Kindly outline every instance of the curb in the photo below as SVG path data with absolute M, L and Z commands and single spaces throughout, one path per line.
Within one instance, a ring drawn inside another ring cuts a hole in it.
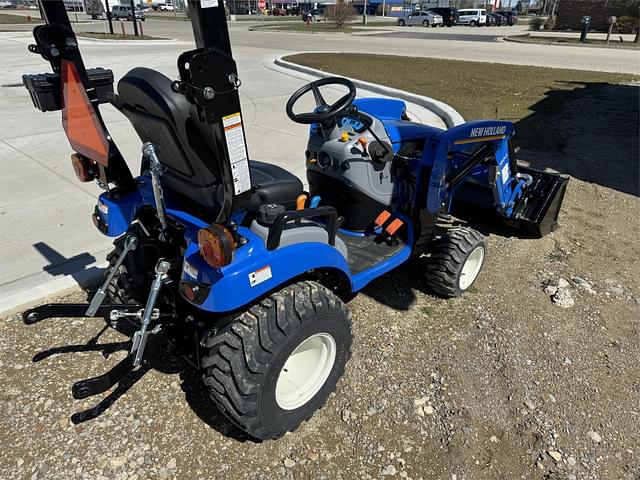
M 382 95 L 386 95 L 413 103 L 433 112 L 439 116 L 449 128 L 465 123 L 464 119 L 460 113 L 445 103 L 432 98 L 381 85 L 347 77 L 356 87 L 368 90 Z M 277 66 L 305 74 L 322 78 L 336 75 L 329 72 L 322 71 L 283 60 L 283 56 L 289 56 L 298 54 L 311 53 L 309 52 L 294 52 L 276 57 L 272 62 Z M 341 52 L 324 52 L 320 51 L 312 53 L 334 53 L 338 54 Z
M 44 282 L 34 285 L 23 284 L 22 288 L 11 291 L 4 289 L 0 303 L 0 316 L 4 317 L 18 313 L 26 309 L 39 304 L 48 303 L 51 299 L 63 297 L 71 293 L 80 291 L 99 284 L 107 265 L 106 261 L 97 261 L 87 266 L 84 270 L 79 270 L 71 274 L 67 274 L 59 278 L 53 277 Z
M 99 39 L 84 37 L 80 34 L 76 37 L 80 43 L 87 42 L 94 44 L 101 45 L 163 45 L 181 43 L 188 43 L 186 42 L 182 42 L 177 39 L 167 39 L 141 40 L 129 40 L 107 39 Z
M 631 50 L 638 50 L 637 47 L 629 46 L 621 46 L 615 47 L 599 44 L 585 44 L 564 42 L 542 41 L 529 41 L 528 38 L 535 38 L 528 34 L 523 34 L 519 35 L 515 35 L 502 37 L 504 41 L 515 43 L 531 45 L 547 45 L 563 47 L 595 48 L 609 48 Z M 628 44 L 633 42 L 624 42 Z M 562 36 L 557 38 L 563 38 Z

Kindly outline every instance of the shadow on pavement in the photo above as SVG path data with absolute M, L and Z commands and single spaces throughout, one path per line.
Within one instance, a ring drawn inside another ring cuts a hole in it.
M 92 255 L 86 252 L 67 258 L 56 250 L 47 244 L 42 242 L 38 242 L 32 246 L 50 263 L 42 269 L 53 277 L 64 276 L 71 276 L 80 286 L 86 286 L 93 282 L 92 280 L 99 277 L 104 269 L 95 267 L 85 268 L 95 262 L 96 258 Z
M 536 167 L 547 167 L 570 175 L 582 181 L 594 183 L 640 197 L 640 143 L 638 139 L 640 128 L 639 114 L 640 86 L 601 83 L 562 82 L 566 86 L 575 88 L 548 91 L 543 100 L 530 107 L 532 113 L 516 123 L 516 140 L 522 148 L 518 157 Z

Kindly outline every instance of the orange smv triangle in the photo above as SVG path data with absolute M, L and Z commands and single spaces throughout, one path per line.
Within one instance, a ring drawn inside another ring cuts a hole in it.
M 105 166 L 108 166 L 109 146 L 104 129 L 97 116 L 94 108 L 91 104 L 74 63 L 64 60 L 61 65 L 62 75 L 62 83 L 63 105 L 62 116 L 63 126 L 72 147 L 78 153 Z

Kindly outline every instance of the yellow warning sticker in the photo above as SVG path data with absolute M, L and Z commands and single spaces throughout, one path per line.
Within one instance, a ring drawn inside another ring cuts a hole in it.
M 238 195 L 251 189 L 251 183 L 248 159 L 240 111 L 233 114 L 223 117 L 223 125 L 227 147 L 229 154 L 234 185 L 234 194 Z

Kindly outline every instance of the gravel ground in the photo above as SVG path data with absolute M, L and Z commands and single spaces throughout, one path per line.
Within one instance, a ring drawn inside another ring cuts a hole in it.
M 0 431 L 0 479 L 119 479 L 300 478 L 527 479 L 640 479 L 640 376 L 640 271 L 637 253 L 639 198 L 572 179 L 561 216 L 562 229 L 538 241 L 491 235 L 490 259 L 477 285 L 464 298 L 446 301 L 426 294 L 416 263 L 378 280 L 352 301 L 355 342 L 347 372 L 327 405 L 295 432 L 279 440 L 257 443 L 245 438 L 208 405 L 196 375 L 168 353 L 154 362 L 154 367 L 137 382 L 125 385 L 103 398 L 74 401 L 70 394 L 71 382 L 101 373 L 124 355 L 121 334 L 109 330 L 99 340 L 108 347 L 79 348 L 103 327 L 99 320 L 46 321 L 31 327 L 22 326 L 17 315 L 0 320 L 0 407 L 3 412 Z M 568 297 L 574 302 L 572 306 L 554 302 Z M 78 292 L 66 300 L 83 299 Z
M 586 181 L 572 178 L 560 216 L 561 229 L 539 240 L 525 240 L 492 234 L 489 239 L 489 259 L 477 284 L 462 299 L 441 300 L 426 293 L 419 263 L 413 263 L 375 282 L 348 304 L 353 312 L 354 345 L 347 371 L 327 405 L 293 433 L 273 442 L 254 443 L 228 424 L 208 402 L 197 375 L 168 351 L 152 362 L 152 367 L 138 382 L 129 381 L 101 398 L 73 401 L 69 388 L 74 381 L 100 374 L 125 355 L 122 335 L 107 331 L 97 345 L 89 340 L 104 326 L 99 320 L 50 320 L 26 328 L 16 316 L 0 319 L 0 479 L 265 479 L 278 478 L 343 479 L 396 478 L 459 480 L 467 479 L 640 480 L 640 265 L 638 242 L 640 237 L 638 183 L 637 102 L 623 101 L 630 89 L 609 86 L 591 89 L 558 113 L 541 118 L 542 103 L 529 122 L 556 126 L 569 140 L 561 145 L 552 134 L 540 135 L 541 152 L 521 151 L 522 156 L 562 170 Z M 64 300 L 84 300 L 79 291 Z

